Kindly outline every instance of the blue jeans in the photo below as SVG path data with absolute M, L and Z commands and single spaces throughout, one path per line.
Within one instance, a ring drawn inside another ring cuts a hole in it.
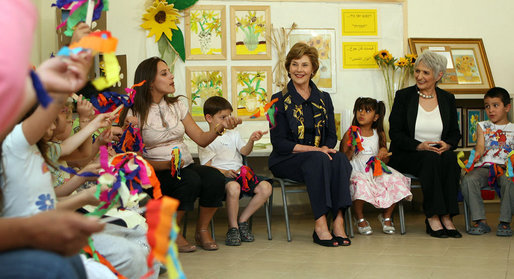
M 22 279 L 27 278 L 50 279 L 69 279 L 82 278 L 87 279 L 87 276 L 80 258 L 78 255 L 71 257 L 65 257 L 52 252 L 39 250 L 24 249 L 22 250 L 16 250 L 0 253 L 0 274 L 1 278 L 11 278 Z

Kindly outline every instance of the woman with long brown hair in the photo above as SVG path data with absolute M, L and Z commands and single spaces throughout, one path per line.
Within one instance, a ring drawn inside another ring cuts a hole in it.
M 192 157 L 184 141 L 184 134 L 188 135 L 198 145 L 204 147 L 211 143 L 217 136 L 223 134 L 224 129 L 233 129 L 241 122 L 239 118 L 227 117 L 222 124 L 206 132 L 197 125 L 188 111 L 188 106 L 180 100 L 180 96 L 170 98 L 169 94 L 175 93 L 174 77 L 166 63 L 158 57 L 152 57 L 141 62 L 135 72 L 134 83 L 146 82 L 141 86 L 136 88 L 136 93 L 133 107 L 123 109 L 120 119 L 120 123 L 135 120 L 139 125 L 145 145 L 144 158 L 151 163 L 161 184 L 163 194 L 178 199 L 180 203 L 177 215 L 177 220 L 179 223 L 187 210 L 193 210 L 195 199 L 199 198 L 200 211 L 197 223 L 195 238 L 197 244 L 206 250 L 217 250 L 218 246 L 211 237 L 208 231 L 208 225 L 218 207 L 222 206 L 222 200 L 224 196 L 224 176 L 217 170 L 211 167 L 194 164 Z M 171 155 L 174 147 L 180 148 L 182 162 L 179 179 L 177 175 L 171 176 Z M 189 243 L 180 234 L 177 239 L 177 244 L 180 252 L 192 252 L 197 248 Z

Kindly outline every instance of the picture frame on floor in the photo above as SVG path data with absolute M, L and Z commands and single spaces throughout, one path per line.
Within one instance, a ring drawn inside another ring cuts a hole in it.
M 427 49 L 447 57 L 447 66 L 446 73 L 438 84 L 440 88 L 455 94 L 484 94 L 486 91 L 495 86 L 482 39 L 464 38 L 455 39 L 449 38 L 408 38 L 411 53 L 419 55 Z

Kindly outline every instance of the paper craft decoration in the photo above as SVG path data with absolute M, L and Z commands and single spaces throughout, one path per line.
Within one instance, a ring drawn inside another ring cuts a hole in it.
M 178 11 L 186 9 L 195 4 L 197 0 L 180 1 L 164 0 L 155 0 L 151 6 L 147 7 L 146 12 L 142 17 L 143 22 L 140 26 L 149 31 L 148 37 L 155 35 L 155 41 L 158 45 L 161 58 L 167 62 L 168 66 L 173 67 L 177 57 L 176 54 L 185 62 L 185 56 L 184 37 L 178 25 L 180 15 Z
M 62 23 L 57 26 L 57 30 L 65 26 L 67 27 L 64 33 L 67 36 L 72 36 L 73 32 L 73 27 L 82 21 L 86 22 L 87 15 L 87 11 L 90 3 L 94 3 L 94 9 L 92 15 L 92 21 L 98 20 L 100 18 L 102 11 L 107 11 L 109 8 L 109 4 L 108 0 L 58 0 L 50 6 L 55 6 L 61 9 L 67 10 L 71 8 L 69 15 Z
M 144 152 L 144 144 L 140 133 L 140 129 L 133 127 L 131 122 L 122 135 L 117 145 L 113 145 L 114 150 L 118 153 L 124 153 L 129 151 L 136 152 Z
M 230 6 L 231 14 L 231 52 L 232 60 L 264 59 L 267 60 L 271 59 L 271 44 L 270 40 L 271 28 L 270 6 Z
M 239 176 L 235 179 L 242 185 L 242 191 L 246 192 L 250 191 L 250 188 L 248 184 L 249 181 L 253 181 L 253 182 L 256 186 L 259 182 L 256 176 L 251 168 L 245 165 L 244 165 L 240 168 L 240 172 Z
M 249 66 L 232 67 L 232 104 L 234 108 L 234 114 L 240 117 L 249 117 L 259 112 L 261 107 L 263 107 L 270 101 L 272 86 L 272 72 L 271 67 Z M 265 120 L 264 112 L 255 118 L 250 118 L 250 120 Z
M 365 171 L 367 172 L 371 169 L 373 173 L 373 176 L 376 177 L 381 175 L 384 173 L 390 174 L 392 173 L 388 168 L 386 164 L 374 156 L 373 156 L 367 161 Z
M 182 163 L 181 153 L 179 148 L 178 147 L 174 147 L 172 150 L 171 155 L 171 173 L 172 177 L 176 177 L 175 176 L 180 180 L 181 179 L 180 175 L 180 171 Z
M 362 139 L 360 135 L 360 127 L 356 126 L 350 126 L 348 130 L 348 133 L 349 137 L 347 142 L 347 146 L 354 146 L 355 148 L 355 154 L 356 154 L 360 151 L 364 150 L 363 146 L 362 145 Z
M 179 201 L 170 197 L 165 196 L 158 200 L 150 200 L 147 205 L 147 209 L 146 216 L 148 227 L 147 237 L 150 248 L 150 252 L 147 259 L 147 264 L 150 269 L 153 265 L 153 260 L 156 259 L 167 267 L 168 278 L 180 278 L 178 279 L 186 278 L 178 258 L 178 250 L 175 241 L 179 233 L 179 229 L 176 223 L 176 211 L 179 205 Z M 152 275 L 155 271 L 151 270 L 142 278 L 146 278 Z
M 189 60 L 226 60 L 226 18 L 225 11 L 226 9 L 224 5 L 196 5 L 185 11 L 185 19 L 186 59 Z

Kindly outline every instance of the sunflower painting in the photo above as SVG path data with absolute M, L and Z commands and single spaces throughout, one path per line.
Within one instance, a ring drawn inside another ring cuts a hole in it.
M 454 65 L 456 71 L 458 83 L 461 84 L 480 84 L 482 83 L 479 70 L 477 64 L 474 53 L 473 49 L 462 49 L 460 50 L 452 50 L 452 54 Z
M 269 37 L 271 31 L 270 14 L 270 6 L 231 6 L 231 42 L 232 58 L 233 60 L 250 59 L 271 59 L 271 47 Z
M 226 35 L 225 6 L 217 5 L 196 5 L 187 11 L 185 16 L 186 20 L 185 34 L 186 40 L 186 58 L 192 60 L 215 59 L 226 60 Z
M 150 6 L 146 11 L 148 12 L 143 15 L 143 24 L 140 25 L 145 29 L 149 30 L 148 38 L 155 35 L 155 42 L 158 42 L 163 33 L 171 42 L 172 40 L 172 29 L 178 30 L 177 24 L 179 21 L 179 14 L 177 9 L 175 9 L 173 4 L 169 4 L 164 0 L 155 0 L 152 6 Z
M 317 49 L 319 57 L 319 69 L 315 76 L 312 79 L 319 89 L 331 93 L 336 93 L 335 66 L 335 29 L 294 29 L 289 36 L 289 40 L 288 42 L 289 50 L 296 42 L 303 42 Z
M 197 121 L 204 121 L 203 108 L 204 103 L 210 96 L 220 96 L 227 99 L 227 71 L 226 67 L 220 66 L 200 66 L 196 67 L 190 66 L 192 67 L 186 67 L 186 80 L 189 81 L 186 85 L 187 94 L 190 104 L 190 111 L 193 117 Z
M 269 102 L 272 92 L 272 68 L 267 66 L 263 67 L 259 66 L 241 66 L 239 67 L 232 67 L 232 73 L 231 77 L 232 81 L 232 103 L 234 108 L 235 114 L 240 117 L 250 116 L 263 107 Z M 265 116 L 262 116 L 251 120 L 266 120 Z

